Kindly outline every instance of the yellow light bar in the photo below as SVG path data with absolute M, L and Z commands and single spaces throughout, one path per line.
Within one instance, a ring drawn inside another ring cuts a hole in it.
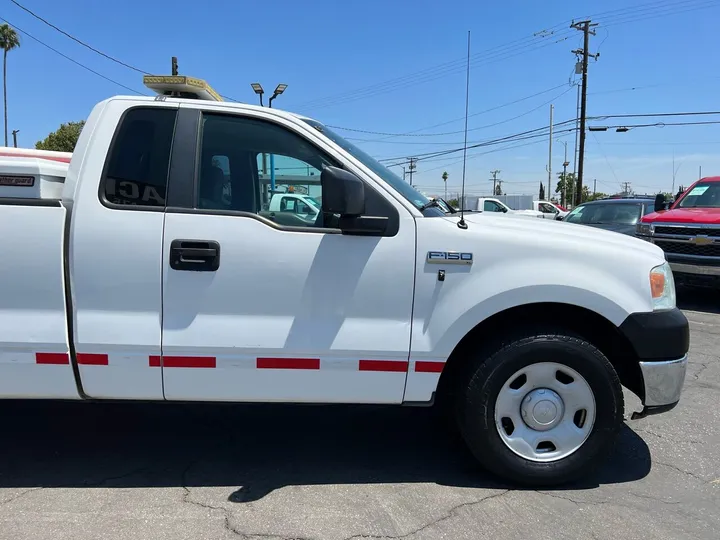
M 214 101 L 223 101 L 222 97 L 204 80 L 196 78 L 184 76 L 168 76 L 146 75 L 143 78 L 144 85 L 160 95 L 172 95 L 173 92 L 177 92 L 183 97 L 195 97 L 198 99 Z

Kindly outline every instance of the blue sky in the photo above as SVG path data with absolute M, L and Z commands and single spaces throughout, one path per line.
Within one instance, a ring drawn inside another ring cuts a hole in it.
M 589 66 L 588 115 L 720 110 L 716 27 L 720 16 L 719 0 L 657 0 L 629 0 L 531 2 L 527 0 L 506 0 L 502 2 L 407 0 L 322 0 L 258 2 L 219 0 L 206 4 L 179 0 L 172 4 L 134 0 L 103 2 L 96 0 L 20 0 L 23 5 L 94 47 L 133 66 L 154 73 L 169 73 L 171 56 L 178 56 L 180 73 L 204 78 L 220 93 L 240 101 L 257 102 L 249 83 L 258 81 L 270 92 L 280 81 L 289 85 L 275 106 L 309 115 L 327 124 L 362 131 L 337 130 L 378 158 L 412 156 L 462 146 L 467 30 L 472 33 L 469 142 L 495 139 L 548 125 L 550 101 L 554 104 L 556 123 L 575 117 L 576 91 L 572 86 L 575 57 L 570 51 L 582 45 L 580 32 L 568 29 L 568 21 L 591 15 L 600 24 L 589 48 L 601 56 Z M 597 178 L 597 191 L 614 192 L 626 180 L 639 192 L 671 189 L 675 155 L 676 186 L 694 182 L 702 165 L 703 175 L 720 174 L 720 125 L 638 128 L 622 134 L 611 131 L 587 134 L 586 184 Z M 8 56 L 9 129 L 19 129 L 19 146 L 30 146 L 66 121 L 84 119 L 97 101 L 129 91 L 76 65 L 21 33 L 22 47 Z M 499 169 L 506 193 L 536 193 L 541 181 L 547 182 L 548 143 L 544 138 L 468 151 L 466 191 L 477 194 L 489 191 L 490 170 Z M 128 87 L 144 92 L 141 74 L 111 62 L 57 32 L 6 0 L 0 0 L 0 17 L 75 60 Z M 448 192 L 458 191 L 462 174 L 461 152 L 439 159 L 420 159 L 413 181 L 428 193 L 442 193 L 442 172 L 449 172 Z M 592 125 L 652 123 L 660 119 L 626 119 L 588 122 Z M 562 170 L 564 146 L 554 143 L 553 171 Z M 571 164 L 574 144 L 573 133 L 557 133 L 567 144 Z M 664 121 L 719 120 L 720 116 L 670 119 Z M 397 134 L 412 132 L 423 136 L 386 136 L 361 131 Z M 533 35 L 549 29 L 553 34 Z

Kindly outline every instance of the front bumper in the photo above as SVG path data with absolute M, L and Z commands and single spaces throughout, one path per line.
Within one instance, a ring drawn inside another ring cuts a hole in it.
M 680 273 L 701 275 L 714 276 L 720 277 L 720 266 L 707 266 L 674 262 L 670 262 L 671 269 L 675 272 Z
M 642 412 L 633 413 L 632 419 L 636 419 L 670 410 L 676 406 L 679 401 L 683 386 L 688 362 L 687 355 L 689 348 L 689 324 L 684 314 L 678 309 L 631 314 L 619 328 L 635 351 L 642 378 L 642 385 L 632 390 L 640 394 L 643 404 Z
M 633 413 L 632 419 L 638 419 L 653 414 L 658 414 L 670 410 L 676 406 L 679 401 L 682 391 L 686 374 L 688 359 L 687 354 L 680 359 L 657 362 L 639 362 L 640 367 L 643 377 L 645 399 L 643 403 L 644 407 L 640 413 Z

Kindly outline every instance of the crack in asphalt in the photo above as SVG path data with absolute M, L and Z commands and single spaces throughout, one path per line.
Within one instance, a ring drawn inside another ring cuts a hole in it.
M 438 518 L 415 529 L 407 533 L 399 535 L 374 535 L 360 534 L 349 536 L 342 540 L 401 540 L 415 535 L 427 529 L 435 526 L 456 516 L 461 509 L 480 505 L 492 499 L 500 498 L 511 492 L 511 490 L 504 490 L 504 491 L 484 497 L 478 500 L 462 503 L 452 507 L 443 515 Z
M 698 381 L 701 374 L 709 367 L 710 363 L 711 362 L 698 362 L 701 367 L 694 375 L 693 381 Z
M 0 505 L 4 505 L 19 499 L 32 492 L 37 491 L 44 489 L 43 487 L 37 487 L 35 488 L 31 488 L 24 491 L 11 497 L 8 499 L 0 501 Z
M 665 499 L 646 494 L 642 494 L 631 492 L 627 492 L 631 495 L 638 498 L 652 500 L 650 501 L 656 502 L 667 505 L 676 505 L 681 504 L 681 501 L 669 501 Z
M 637 433 L 645 433 L 653 436 L 657 438 L 665 440 L 673 443 L 674 444 L 681 444 L 685 443 L 694 444 L 704 444 L 704 442 L 699 440 L 693 439 L 688 439 L 680 441 L 666 435 L 663 435 L 646 428 L 636 428 L 633 430 Z
M 599 501 L 577 500 L 571 497 L 567 496 L 563 496 L 556 493 L 541 491 L 536 490 L 535 493 L 546 496 L 571 502 L 577 506 L 586 505 L 592 506 L 596 505 L 615 504 L 610 501 Z
M 685 475 L 693 478 L 699 481 L 704 484 L 707 483 L 706 480 L 692 472 L 686 471 L 680 468 L 675 465 L 663 462 L 653 458 L 653 464 L 663 465 L 664 466 L 672 469 Z

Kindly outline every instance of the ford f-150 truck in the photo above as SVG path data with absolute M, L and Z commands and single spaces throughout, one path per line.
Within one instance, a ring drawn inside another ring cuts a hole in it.
M 645 215 L 637 225 L 636 235 L 662 248 L 678 283 L 693 286 L 707 286 L 720 289 L 720 177 L 709 177 L 700 179 L 683 192 L 666 211 L 662 205 L 662 201 L 658 201 L 656 212 Z
M 138 400 L 436 405 L 450 417 L 477 459 L 501 477 L 529 485 L 557 485 L 585 474 L 605 458 L 624 420 L 623 384 L 641 398 L 644 407 L 635 417 L 667 411 L 680 401 L 690 343 L 687 320 L 676 307 L 673 276 L 660 248 L 637 239 L 585 227 L 483 214 L 446 213 L 385 167 L 318 121 L 282 111 L 243 104 L 164 96 L 114 97 L 97 104 L 86 121 L 59 191 L 44 189 L 54 181 L 28 169 L 0 173 L 0 250 L 0 397 L 89 400 Z M 281 223 L 261 204 L 267 184 L 261 181 L 262 153 L 299 162 L 320 173 L 321 209 L 314 223 L 298 226 Z

